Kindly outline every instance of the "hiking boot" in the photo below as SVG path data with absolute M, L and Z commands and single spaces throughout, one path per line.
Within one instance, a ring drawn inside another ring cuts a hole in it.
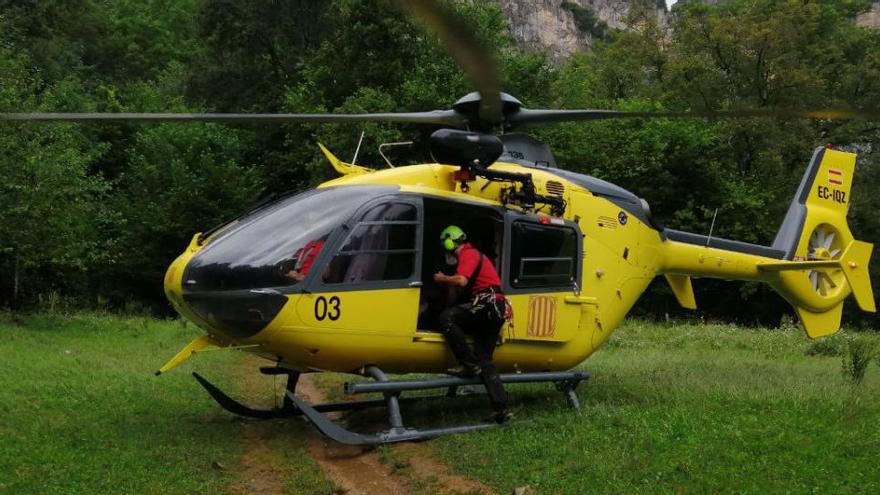
M 499 424 L 502 424 L 512 419 L 514 415 L 510 410 L 505 408 L 494 413 L 491 418 L 493 421 Z
M 476 377 L 480 375 L 481 371 L 480 367 L 473 365 L 468 366 L 459 366 L 447 369 L 447 374 L 457 377 L 462 378 L 471 378 Z

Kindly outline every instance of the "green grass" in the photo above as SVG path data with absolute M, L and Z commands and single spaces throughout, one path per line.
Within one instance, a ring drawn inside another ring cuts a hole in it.
M 878 334 L 842 335 L 812 343 L 798 330 L 750 330 L 721 325 L 656 325 L 631 321 L 583 366 L 594 375 L 579 391 L 584 409 L 573 413 L 549 386 L 510 386 L 518 417 L 508 428 L 432 440 L 427 445 L 458 472 L 486 482 L 506 494 L 517 486 L 532 485 L 541 494 L 622 493 L 880 493 L 880 368 L 876 357 L 868 365 L 860 383 L 852 378 L 852 352 L 880 346 Z M 255 364 L 229 352 L 203 353 L 160 378 L 151 373 L 199 331 L 180 322 L 104 315 L 30 316 L 17 324 L 0 312 L 0 493 L 224 493 L 246 474 L 240 464 L 247 429 L 256 423 L 235 419 L 215 405 L 188 375 L 196 368 L 222 388 L 242 393 L 250 401 L 267 400 L 273 387 L 271 378 L 244 379 Z M 330 493 L 333 489 L 306 453 L 302 421 L 281 420 L 263 423 L 262 438 L 270 448 L 259 455 L 274 466 L 286 492 L 305 495 Z M 488 413 L 484 397 L 418 406 L 404 415 L 411 424 L 462 424 Z M 396 466 L 393 450 L 381 450 L 388 465 L 405 475 L 406 465 Z M 327 376 L 321 382 L 334 386 L 351 377 Z M 428 485 L 412 487 L 415 492 L 431 492 Z
M 180 322 L 106 315 L 30 316 L 17 324 L 0 312 L 0 493 L 54 494 L 58 493 L 121 494 L 225 493 L 242 471 L 238 460 L 245 447 L 240 438 L 248 422 L 235 419 L 215 405 L 188 374 L 195 367 L 224 389 L 235 391 L 245 370 L 239 355 L 222 352 L 200 354 L 164 376 L 156 377 L 151 373 L 200 332 Z M 285 467 L 279 471 L 285 486 L 294 494 L 329 493 L 329 486 L 314 463 L 306 459 L 300 423 L 268 424 L 270 446 Z
M 507 494 L 516 486 L 531 485 L 541 494 L 638 493 L 880 493 L 880 372 L 875 358 L 858 386 L 843 371 L 851 336 L 845 333 L 820 343 L 812 343 L 798 330 L 751 330 L 721 325 L 658 325 L 631 321 L 582 366 L 594 375 L 578 392 L 584 407 L 579 413 L 566 409 L 561 398 L 547 387 L 511 387 L 519 418 L 507 428 L 440 439 L 429 443 L 435 452 L 462 473 L 485 481 Z M 859 339 L 878 343 L 880 335 L 859 335 Z

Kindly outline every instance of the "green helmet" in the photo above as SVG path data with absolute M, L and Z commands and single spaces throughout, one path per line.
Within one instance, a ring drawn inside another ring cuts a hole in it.
M 466 235 L 462 229 L 454 225 L 450 225 L 441 232 L 440 239 L 444 248 L 448 251 L 452 251 L 456 249 L 457 246 L 464 243 L 467 239 Z

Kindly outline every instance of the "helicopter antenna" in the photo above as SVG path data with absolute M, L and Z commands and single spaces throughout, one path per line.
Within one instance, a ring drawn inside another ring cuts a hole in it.
M 362 131 L 360 138 L 353 157 L 351 163 L 353 167 L 356 163 L 360 148 L 364 138 L 365 132 L 366 131 Z
M 384 153 L 382 149 L 398 146 L 408 146 L 413 144 L 413 141 L 406 141 L 404 142 L 399 142 L 383 143 L 379 145 L 378 149 L 380 154 L 390 168 L 395 168 L 395 167 Z
M 718 208 L 716 208 L 713 215 L 713 219 L 711 224 L 710 226 L 710 230 L 707 239 L 706 243 L 706 247 L 709 247 L 711 240 L 718 211 Z

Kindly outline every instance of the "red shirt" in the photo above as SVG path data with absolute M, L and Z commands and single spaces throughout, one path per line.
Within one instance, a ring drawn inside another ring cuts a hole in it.
M 299 273 L 306 276 L 309 272 L 312 265 L 325 243 L 323 240 L 315 240 L 310 242 L 298 253 L 296 265 L 299 265 Z
M 458 253 L 458 262 L 456 274 L 466 277 L 469 281 L 479 263 L 481 253 L 469 243 L 464 243 Z M 491 260 L 484 255 L 482 263 L 479 273 L 475 275 L 475 280 L 472 286 L 472 294 L 478 293 L 492 286 L 500 286 L 501 282 L 497 272 Z

